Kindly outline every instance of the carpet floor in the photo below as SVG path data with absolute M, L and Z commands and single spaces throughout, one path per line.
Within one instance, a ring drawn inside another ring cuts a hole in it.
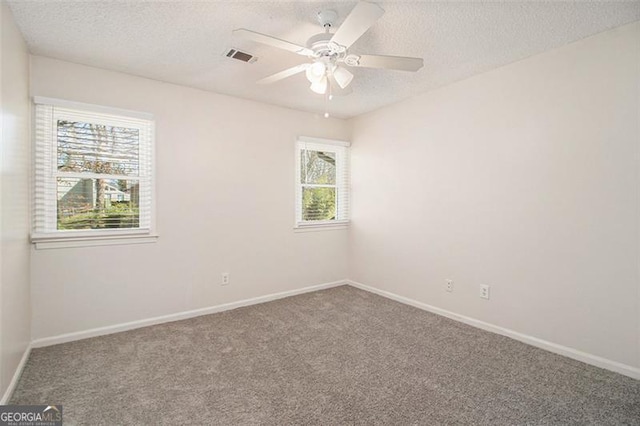
M 640 381 L 594 367 L 347 286 L 343 286 L 226 312 L 33 350 L 10 403 L 17 404 L 63 404 L 65 424 L 118 425 L 204 424 L 211 425 L 291 424 L 426 425 L 586 425 L 640 425 Z

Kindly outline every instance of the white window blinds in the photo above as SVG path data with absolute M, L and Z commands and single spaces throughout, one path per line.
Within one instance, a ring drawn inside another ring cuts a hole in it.
M 79 104 L 68 104 L 63 101 L 36 98 L 35 117 L 35 128 L 34 237 L 91 235 L 98 233 L 118 233 L 124 230 L 149 232 L 151 227 L 152 197 L 153 122 L 148 115 L 124 111 L 120 114 L 102 107 Z
M 346 224 L 349 219 L 349 142 L 300 137 L 298 140 L 296 152 L 296 181 L 297 185 L 296 198 L 296 222 L 299 227 L 321 225 Z

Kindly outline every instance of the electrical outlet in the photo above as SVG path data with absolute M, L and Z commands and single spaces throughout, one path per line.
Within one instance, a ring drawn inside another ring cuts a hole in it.
M 446 287 L 445 287 L 447 292 L 453 292 L 454 285 L 452 280 L 448 279 L 446 281 Z
M 227 273 L 222 273 L 222 278 L 221 285 L 223 285 L 224 286 L 229 284 L 230 277 L 228 276 L 231 274 Z
M 480 297 L 485 299 L 489 299 L 490 297 L 490 286 L 488 285 L 480 285 Z

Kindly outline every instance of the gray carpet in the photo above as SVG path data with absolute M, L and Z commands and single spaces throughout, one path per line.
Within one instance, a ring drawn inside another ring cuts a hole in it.
M 18 404 L 63 404 L 65 424 L 115 425 L 120 424 L 241 424 L 319 424 L 403 425 L 407 424 L 549 425 L 553 424 L 640 425 L 640 381 L 590 366 L 347 286 L 342 286 L 227 312 L 33 350 L 11 402 Z

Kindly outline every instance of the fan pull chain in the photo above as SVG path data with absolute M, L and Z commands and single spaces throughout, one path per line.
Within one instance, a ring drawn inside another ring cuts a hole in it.
M 332 88 L 331 79 L 329 79 L 329 71 L 327 70 L 325 78 L 327 78 L 327 89 L 328 89 L 325 93 L 325 109 L 324 118 L 329 118 L 329 115 L 330 116 L 328 111 L 329 107 L 329 102 L 332 98 L 333 97 L 331 93 L 332 92 Z
M 325 109 L 324 118 L 329 118 L 330 114 L 329 116 L 328 108 L 328 104 L 329 94 L 325 95 Z

